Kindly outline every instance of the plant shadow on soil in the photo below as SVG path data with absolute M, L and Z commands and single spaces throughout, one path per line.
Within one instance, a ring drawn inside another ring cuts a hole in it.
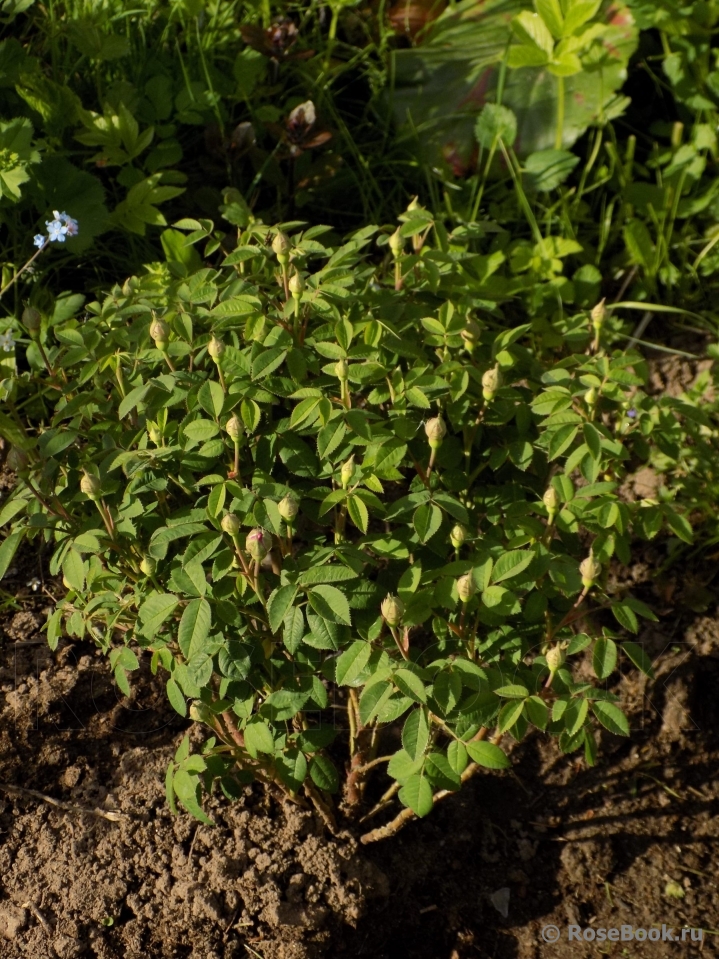
M 40 630 L 49 601 L 38 587 L 36 559 L 25 556 L 14 571 L 15 596 L 0 612 L 0 786 L 19 786 L 27 792 L 0 790 L 0 959 L 30 956 L 219 959 L 259 955 L 263 959 L 319 959 L 323 957 L 390 959 L 568 959 L 575 956 L 669 957 L 699 955 L 700 942 L 568 942 L 569 923 L 586 928 L 667 925 L 680 937 L 682 925 L 707 929 L 704 955 L 713 953 L 719 905 L 716 877 L 719 791 L 719 621 L 714 610 L 696 616 L 666 604 L 665 616 L 639 637 L 655 664 L 656 678 L 648 681 L 629 668 L 614 685 L 634 726 L 630 740 L 601 734 L 599 766 L 589 770 L 579 754 L 564 756 L 544 736 L 530 736 L 513 750 L 513 772 L 480 774 L 421 822 L 412 822 L 392 840 L 365 847 L 328 836 L 312 814 L 268 801 L 257 788 L 249 788 L 237 803 L 210 800 L 213 828 L 170 813 L 164 798 L 164 771 L 187 726 L 167 705 L 163 685 L 143 662 L 130 702 L 117 691 L 106 662 L 88 643 L 65 644 L 52 654 Z M 558 943 L 543 942 L 541 930 L 550 924 L 561 930 Z M 56 808 L 26 790 L 48 794 L 71 808 Z M 120 815 L 114 823 L 91 810 Z

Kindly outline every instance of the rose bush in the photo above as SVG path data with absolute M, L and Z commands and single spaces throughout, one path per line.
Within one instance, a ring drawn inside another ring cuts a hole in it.
M 27 368 L 5 383 L 9 397 L 0 424 L 19 483 L 0 514 L 10 531 L 0 548 L 0 574 L 23 539 L 41 539 L 52 546 L 51 572 L 62 576 L 67 592 L 48 622 L 48 640 L 54 649 L 63 635 L 92 641 L 108 654 L 119 689 L 128 694 L 142 656 L 163 679 L 173 708 L 208 728 L 200 753 L 185 739 L 167 773 L 167 795 L 203 820 L 202 793 L 216 785 L 230 798 L 253 779 L 318 808 L 331 826 L 337 814 L 374 816 L 397 799 L 406 808 L 363 839 L 388 836 L 414 815 L 423 816 L 477 770 L 509 767 L 506 746 L 535 727 L 595 762 L 597 723 L 620 736 L 630 731 L 607 681 L 618 668 L 652 669 L 640 645 L 627 637 L 652 610 L 606 577 L 611 562 L 628 563 L 633 539 L 668 534 L 688 543 L 692 531 L 669 481 L 654 500 L 629 501 L 619 494 L 624 477 L 702 421 L 697 402 L 646 395 L 647 364 L 639 351 L 619 349 L 622 307 L 557 309 L 556 283 L 569 303 L 576 301 L 556 248 L 543 250 L 555 266 L 528 279 L 512 270 L 508 236 L 460 226 L 452 232 L 414 202 L 395 227 L 362 229 L 341 242 L 327 227 L 249 225 L 231 250 L 210 221 L 180 221 L 174 259 L 115 287 L 80 319 L 26 313 Z M 216 265 L 191 270 L 193 243 Z M 595 682 L 573 667 L 591 653 Z M 364 798 L 369 779 L 382 775 L 384 786 Z

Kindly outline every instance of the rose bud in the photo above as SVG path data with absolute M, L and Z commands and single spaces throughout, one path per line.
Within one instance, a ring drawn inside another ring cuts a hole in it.
M 395 627 L 399 625 L 404 614 L 405 608 L 403 602 L 397 597 L 389 593 L 381 604 L 381 615 L 390 627 Z
M 397 259 L 402 254 L 404 247 L 404 239 L 401 235 L 399 226 L 396 231 L 389 237 L 388 244 L 392 253 L 394 258 Z
M 225 429 L 228 435 L 233 442 L 238 442 L 243 433 L 243 425 L 241 419 L 234 413 L 228 420 L 225 426 Z
M 450 542 L 455 549 L 459 549 L 465 541 L 466 537 L 466 530 L 464 526 L 460 524 L 456 524 L 452 529 L 450 533 Z
M 591 551 L 589 556 L 580 563 L 579 569 L 582 579 L 583 586 L 587 589 L 592 587 L 601 573 L 602 569 L 601 564 L 596 561 Z
M 458 596 L 460 600 L 463 604 L 467 604 L 476 593 L 477 588 L 471 573 L 467 573 L 457 579 L 456 583 Z
M 299 300 L 305 288 L 305 283 L 300 273 L 296 272 L 289 278 L 288 287 L 290 293 L 294 298 Z
M 90 500 L 98 500 L 100 497 L 101 484 L 100 479 L 96 476 L 85 471 L 80 481 L 80 489 Z
M 289 260 L 289 253 L 291 246 L 290 240 L 282 231 L 278 231 L 272 242 L 272 249 L 281 265 L 285 265 Z
M 278 510 L 281 517 L 287 525 L 291 525 L 298 513 L 299 505 L 296 497 L 292 492 L 288 492 L 278 503 Z
M 557 644 L 548 650 L 545 655 L 546 663 L 552 675 L 556 673 L 559 668 L 564 664 L 566 657 L 565 649 L 562 644 Z
M 162 432 L 156 424 L 152 423 L 148 423 L 148 435 L 151 441 L 156 446 L 160 446 L 162 442 Z
M 144 556 L 140 564 L 140 571 L 147 576 L 151 576 L 155 573 L 156 567 L 156 562 L 151 556 Z
M 349 366 L 345 358 L 340 358 L 335 365 L 336 375 L 341 382 L 346 382 L 348 379 Z
M 39 311 L 33 307 L 29 306 L 24 309 L 22 316 L 22 322 L 32 339 L 35 339 L 39 334 L 41 326 L 41 315 Z
M 235 514 L 227 512 L 223 517 L 221 521 L 221 526 L 222 530 L 233 538 L 238 534 L 240 527 L 240 520 Z
M 6 464 L 9 470 L 16 472 L 24 471 L 29 465 L 29 458 L 26 452 L 18 447 L 12 446 L 9 451 L 6 458 Z
M 223 342 L 213 334 L 213 335 L 207 345 L 207 351 L 213 360 L 217 361 L 224 351 L 225 350 L 225 346 Z
M 548 487 L 543 496 L 543 503 L 550 517 L 553 517 L 558 512 L 559 504 L 558 494 L 553 486 Z
M 470 318 L 466 322 L 465 326 L 460 332 L 466 350 L 471 354 L 474 350 L 480 339 L 481 333 L 481 328 L 477 322 Z
M 260 562 L 266 557 L 270 550 L 272 545 L 272 537 L 270 533 L 260 528 L 255 528 L 247 536 L 245 545 L 248 553 L 253 560 Z
M 441 416 L 430 418 L 425 424 L 425 432 L 427 436 L 430 448 L 434 450 L 439 449 L 447 432 L 446 426 Z
M 486 371 L 482 377 L 482 391 L 485 401 L 490 402 L 494 397 L 497 390 L 502 386 L 503 381 L 502 372 L 497 364 L 494 367 Z
M 196 700 L 189 706 L 189 716 L 192 721 L 205 723 L 211 726 L 213 725 L 212 721 L 213 717 L 212 712 L 208 706 L 200 700 Z
M 591 310 L 591 319 L 593 327 L 596 332 L 600 331 L 604 324 L 606 318 L 605 297 Z
M 356 469 L 354 458 L 354 454 L 346 460 L 341 469 L 341 483 L 343 489 L 347 489 L 355 475 Z
M 168 343 L 169 331 L 169 326 L 163 320 L 155 318 L 151 324 L 149 330 L 150 335 L 155 343 L 156 348 L 162 352 L 166 352 Z

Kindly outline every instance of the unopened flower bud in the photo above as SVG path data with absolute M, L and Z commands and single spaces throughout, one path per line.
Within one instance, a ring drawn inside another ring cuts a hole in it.
M 222 530 L 233 538 L 238 534 L 240 527 L 240 519 L 233 513 L 228 512 L 223 517 L 221 521 L 221 526 Z
M 343 357 L 337 361 L 335 368 L 336 370 L 336 374 L 340 381 L 345 382 L 348 380 L 348 376 L 349 366 L 347 360 Z
M 341 483 L 343 489 L 347 489 L 351 482 L 355 474 L 356 470 L 354 455 L 351 455 L 342 466 L 341 471 Z
M 467 573 L 457 579 L 456 583 L 458 596 L 460 600 L 463 604 L 467 604 L 475 594 L 477 590 L 476 584 L 471 573 Z
M 248 553 L 253 560 L 257 561 L 261 561 L 266 557 L 270 550 L 272 545 L 272 538 L 270 533 L 260 528 L 255 528 L 247 536 L 245 545 Z
M 278 231 L 272 242 L 272 249 L 281 265 L 287 264 L 289 260 L 289 253 L 291 246 L 290 240 L 282 231 Z
M 100 498 L 101 483 L 99 478 L 93 474 L 85 472 L 80 481 L 80 489 L 90 500 L 96 500 Z
M 225 429 L 228 435 L 233 442 L 238 442 L 243 433 L 243 425 L 241 419 L 234 413 L 228 420 L 225 426 Z
M 147 576 L 152 576 L 156 570 L 156 562 L 151 556 L 144 556 L 140 564 L 140 571 Z
M 148 423 L 148 435 L 151 441 L 156 446 L 160 446 L 162 442 L 162 432 L 156 424 L 152 423 Z
M 22 322 L 32 339 L 35 339 L 39 334 L 41 326 L 41 315 L 39 311 L 33 307 L 29 306 L 24 309 L 22 316 Z
M 166 352 L 168 343 L 169 331 L 169 327 L 162 319 L 154 319 L 150 326 L 149 332 L 151 337 L 155 343 L 156 348 L 162 352 Z
M 489 402 L 493 399 L 496 392 L 502 385 L 503 379 L 501 371 L 497 364 L 494 367 L 486 371 L 482 377 L 482 391 L 485 401 Z
M 189 708 L 189 717 L 194 722 L 202 722 L 212 726 L 212 712 L 206 704 L 198 700 L 192 703 Z
M 213 334 L 213 335 L 207 345 L 207 351 L 213 360 L 217 361 L 224 351 L 225 350 L 225 346 L 223 342 Z
M 305 284 L 304 280 L 299 272 L 295 272 L 290 278 L 288 284 L 288 288 L 290 293 L 294 298 L 299 299 L 301 296 L 305 288 Z
M 29 457 L 25 451 L 18 447 L 12 446 L 9 451 L 6 458 L 6 464 L 9 470 L 16 472 L 24 471 L 28 466 L 29 462 Z
M 388 244 L 394 258 L 397 259 L 402 254 L 404 246 L 404 239 L 401 235 L 399 227 L 389 238 Z
M 596 561 L 591 551 L 589 556 L 580 563 L 579 569 L 582 580 L 582 585 L 588 589 L 593 586 L 597 579 L 600 575 L 602 570 L 601 564 Z
M 441 416 L 430 418 L 425 424 L 425 432 L 431 449 L 436 450 L 440 448 L 447 431 L 446 426 Z
M 298 512 L 299 506 L 297 499 L 294 494 L 290 492 L 285 495 L 278 503 L 278 510 L 281 517 L 289 527 L 291 526 Z
M 460 524 L 456 524 L 452 529 L 450 533 L 450 540 L 452 545 L 455 549 L 459 549 L 464 544 L 466 537 L 466 530 L 464 526 Z
M 543 503 L 547 510 L 548 514 L 552 517 L 558 512 L 559 504 L 559 499 L 556 491 L 553 486 L 549 486 L 543 496 Z
M 548 650 L 545 655 L 546 664 L 552 675 L 564 664 L 566 657 L 565 649 L 562 644 L 557 644 Z
M 595 407 L 597 402 L 598 396 L 597 391 L 595 387 L 590 387 L 586 392 L 584 396 L 585 401 L 587 405 L 590 409 Z
M 481 328 L 477 322 L 470 318 L 466 322 L 464 327 L 460 332 L 466 350 L 471 354 L 474 350 L 479 342 L 481 335 Z
M 591 318 L 593 327 L 596 332 L 600 331 L 604 324 L 606 318 L 605 297 L 591 310 Z
M 403 602 L 397 597 L 389 593 L 381 604 L 381 615 L 390 627 L 395 627 L 399 625 L 404 614 L 405 608 Z
M 418 200 L 418 196 L 415 196 L 407 207 L 405 212 L 411 213 L 416 211 L 423 208 L 422 207 Z

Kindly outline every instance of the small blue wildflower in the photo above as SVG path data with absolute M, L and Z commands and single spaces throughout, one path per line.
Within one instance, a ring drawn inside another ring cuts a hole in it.
M 46 225 L 48 233 L 48 238 L 50 242 L 58 241 L 63 243 L 65 239 L 66 227 L 58 218 L 51 221 L 46 221 Z
M 15 344 L 12 331 L 8 331 L 0 335 L 0 350 L 11 353 L 14 348 Z
M 42 234 L 36 234 L 33 239 L 33 243 L 38 249 L 42 249 L 45 244 L 47 240 L 46 236 Z
M 627 412 L 627 416 L 631 419 L 632 419 L 636 418 L 637 414 L 637 413 L 636 409 L 632 408 L 630 408 Z
M 78 221 L 69 216 L 68 214 L 64 212 L 60 214 L 60 219 L 64 222 L 66 229 L 66 236 L 76 236 L 79 232 L 79 228 Z

